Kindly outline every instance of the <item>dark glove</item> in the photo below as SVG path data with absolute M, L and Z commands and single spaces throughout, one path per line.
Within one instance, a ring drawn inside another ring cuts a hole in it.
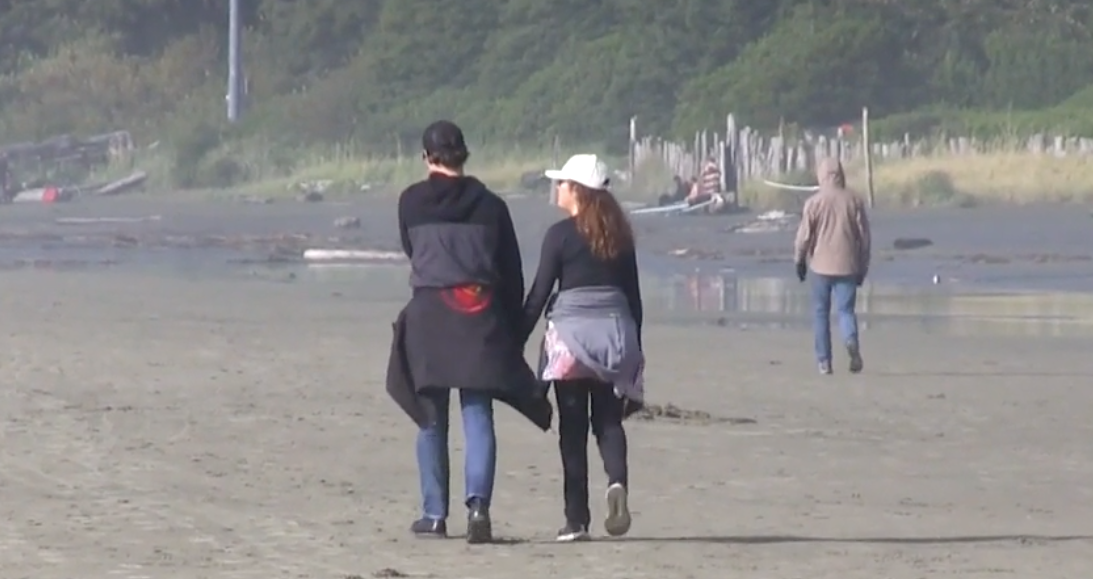
M 865 274 L 861 274 L 857 276 L 856 281 L 857 286 L 860 287 L 863 285 L 866 277 Z
M 796 273 L 798 278 L 800 282 L 804 282 L 806 278 L 807 274 L 807 266 L 805 262 L 798 262 L 796 265 Z

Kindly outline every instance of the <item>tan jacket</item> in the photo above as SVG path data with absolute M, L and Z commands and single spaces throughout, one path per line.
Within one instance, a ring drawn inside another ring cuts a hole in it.
M 820 190 L 805 202 L 795 242 L 795 263 L 807 262 L 813 272 L 821 275 L 842 276 L 851 275 L 865 277 L 869 269 L 871 257 L 871 233 L 865 204 L 856 193 L 842 186 L 830 174 L 821 178 Z

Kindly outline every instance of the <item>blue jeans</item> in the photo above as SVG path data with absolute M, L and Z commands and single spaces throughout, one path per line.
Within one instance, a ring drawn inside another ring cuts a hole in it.
M 858 345 L 858 327 L 855 309 L 856 305 L 857 281 L 855 276 L 831 276 L 813 273 L 812 272 L 812 303 L 814 310 L 814 336 L 815 354 L 818 362 L 830 362 L 832 358 L 830 319 L 832 301 L 834 301 L 837 317 L 844 343 Z
M 482 392 L 459 390 L 465 441 L 465 484 L 467 503 L 476 498 L 488 505 L 492 495 L 496 469 L 496 442 L 492 402 L 492 397 Z M 435 400 L 438 419 L 436 423 L 419 431 L 416 444 L 424 517 L 437 520 L 448 518 L 450 498 L 450 466 L 448 437 L 450 418 L 450 389 L 429 395 Z

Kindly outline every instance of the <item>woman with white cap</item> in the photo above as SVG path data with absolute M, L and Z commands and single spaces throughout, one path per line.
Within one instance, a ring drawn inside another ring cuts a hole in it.
M 558 532 L 558 541 L 577 541 L 589 539 L 588 448 L 589 425 L 595 435 L 608 479 L 606 532 L 616 537 L 629 531 L 627 442 L 622 420 L 642 407 L 644 359 L 640 336 L 643 313 L 634 238 L 627 216 L 611 192 L 607 167 L 596 155 L 582 154 L 571 157 L 560 170 L 550 170 L 544 174 L 555 183 L 558 206 L 569 215 L 549 228 L 544 238 L 538 272 L 524 305 L 525 335 L 529 337 L 545 307 L 547 323 L 540 365 L 540 378 L 554 386 L 558 409 L 560 446 L 563 470 L 566 525 Z

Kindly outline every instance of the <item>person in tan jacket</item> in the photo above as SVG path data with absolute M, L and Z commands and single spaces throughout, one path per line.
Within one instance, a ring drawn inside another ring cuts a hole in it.
M 843 168 L 837 159 L 825 158 L 817 164 L 818 191 L 805 202 L 795 242 L 795 262 L 799 281 L 804 282 L 810 269 L 813 275 L 811 296 L 814 314 L 815 352 L 821 374 L 832 373 L 832 351 L 830 323 L 830 309 L 834 300 L 841 332 L 850 359 L 849 366 L 850 373 L 860 373 L 863 368 L 855 309 L 857 289 L 863 284 L 868 273 L 871 256 L 871 233 L 865 204 L 858 194 L 847 187 Z

